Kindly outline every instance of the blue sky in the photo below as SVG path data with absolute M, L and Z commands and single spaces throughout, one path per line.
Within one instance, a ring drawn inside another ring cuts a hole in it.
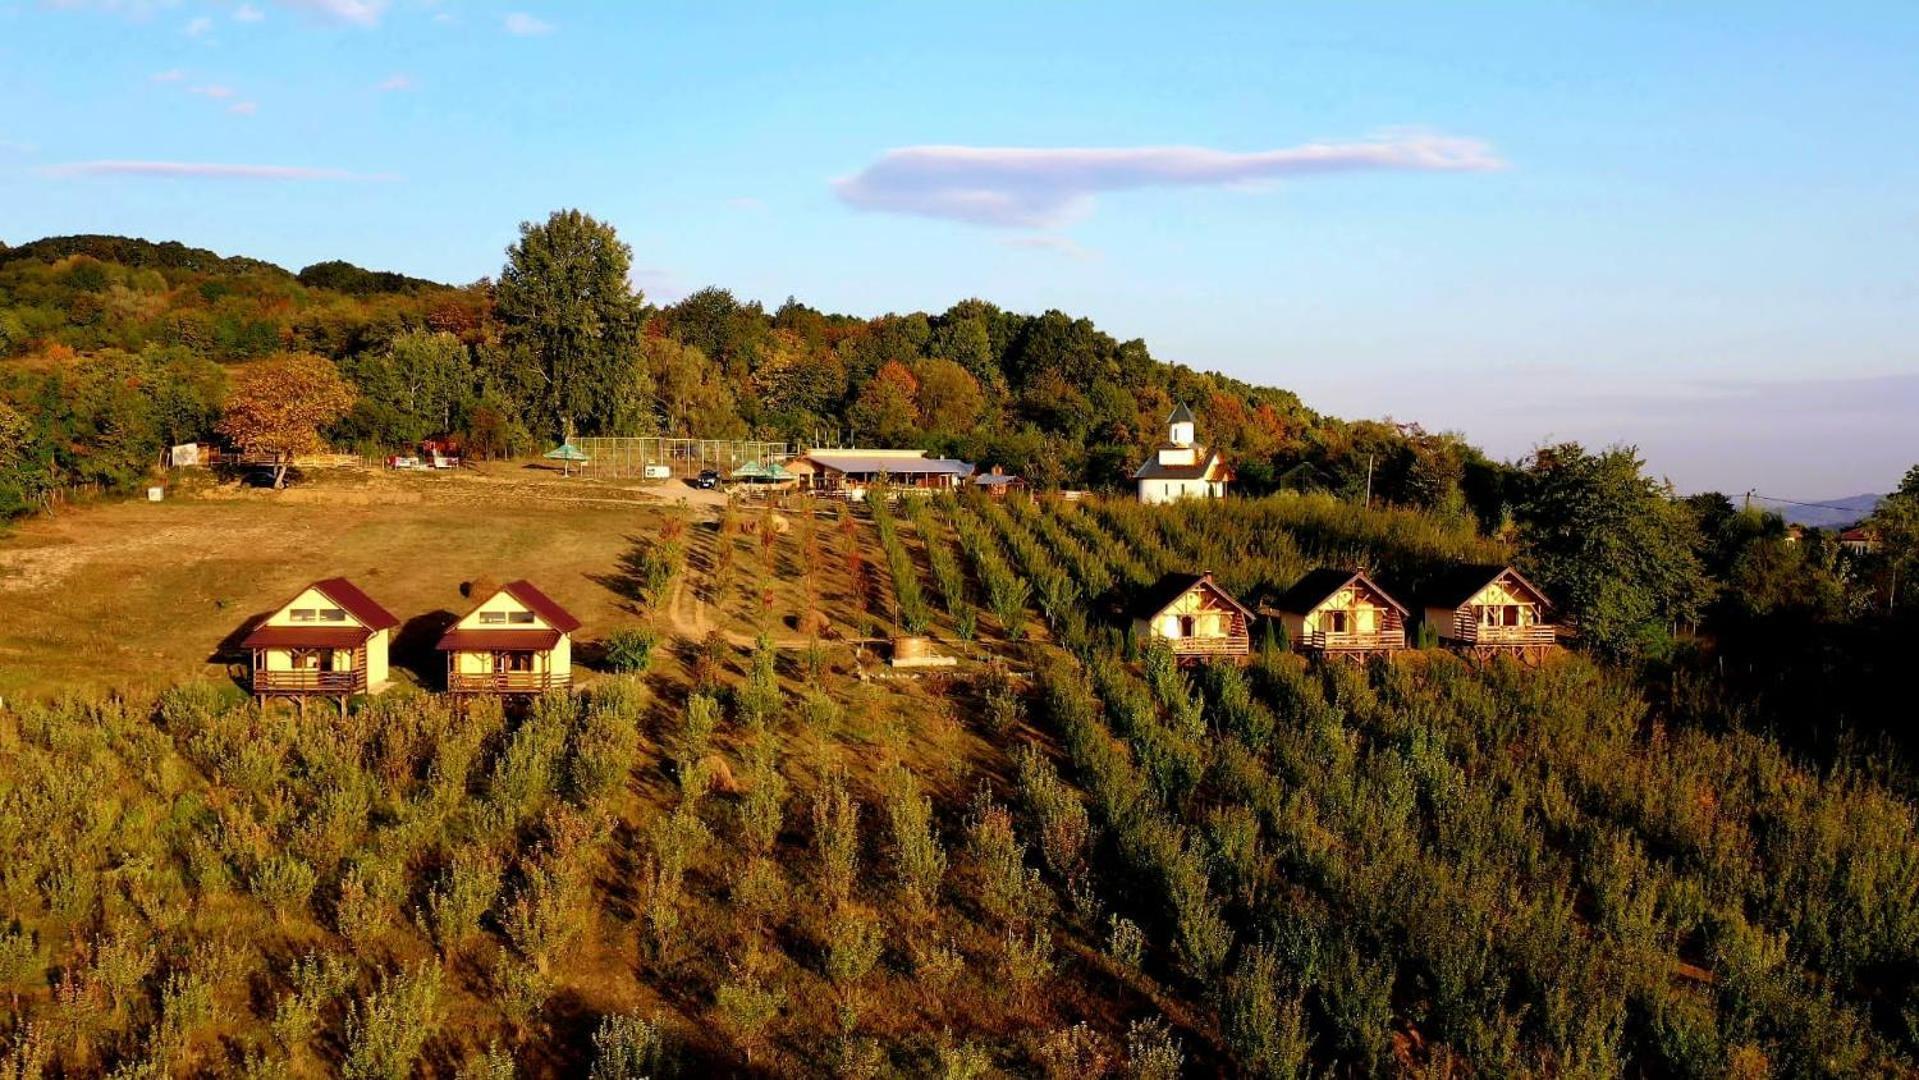
M 97 231 L 167 238 L 298 266 L 329 257 L 459 282 L 495 272 L 520 220 L 574 205 L 614 223 L 635 250 L 636 284 L 663 301 L 713 282 L 774 305 L 788 295 L 839 312 L 939 309 L 973 294 L 1028 312 L 1057 306 L 1149 343 L 1157 356 L 1297 390 L 1314 408 L 1457 429 L 1503 458 L 1550 439 L 1635 443 L 1678 486 L 1823 498 L 1890 489 L 1919 448 L 1919 4 L 1726 3 L 740 5 L 340 0 L 0 0 L 0 239 Z

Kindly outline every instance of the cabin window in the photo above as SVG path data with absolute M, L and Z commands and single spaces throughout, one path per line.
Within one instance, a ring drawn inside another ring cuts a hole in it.
M 1196 618 L 1191 615 L 1183 615 L 1178 617 L 1179 635 L 1184 638 L 1191 638 L 1196 636 Z
M 346 612 L 342 609 L 336 608 L 320 609 L 319 617 L 322 621 L 337 622 L 344 621 L 346 617 Z
M 510 624 L 523 625 L 532 625 L 535 621 L 535 617 L 534 613 L 526 611 L 515 611 L 508 614 L 508 621 Z
M 1332 633 L 1341 634 L 1348 632 L 1347 612 L 1343 611 L 1331 611 L 1326 613 L 1327 625 L 1327 630 Z
M 479 613 L 479 622 L 483 625 L 504 625 L 507 620 L 507 613 L 500 611 L 484 611 Z
M 528 672 L 533 671 L 533 654 L 526 652 L 494 652 L 493 657 L 493 669 L 495 673 Z
M 334 659 L 334 651 L 330 649 L 298 649 L 290 651 L 290 666 L 295 671 L 329 671 L 336 670 Z
M 312 622 L 318 619 L 318 609 L 308 608 L 290 609 L 288 613 L 291 622 Z

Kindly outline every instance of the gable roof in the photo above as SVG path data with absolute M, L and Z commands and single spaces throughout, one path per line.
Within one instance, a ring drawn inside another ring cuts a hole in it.
M 311 587 L 335 602 L 371 631 L 393 628 L 400 625 L 400 620 L 345 577 L 333 577 L 313 583 Z
M 1423 604 L 1430 607 L 1457 608 L 1467 603 L 1485 589 L 1508 575 L 1532 595 L 1542 606 L 1551 607 L 1551 601 L 1542 590 L 1535 586 L 1510 565 L 1498 564 L 1464 564 L 1452 568 L 1443 574 L 1424 591 Z
M 1164 575 L 1134 602 L 1130 612 L 1137 618 L 1150 620 L 1164 611 L 1182 596 L 1199 587 L 1206 587 L 1222 600 L 1248 618 L 1253 618 L 1255 613 L 1224 590 L 1213 578 L 1211 571 L 1199 574 L 1173 572 Z
M 475 602 L 461 621 L 502 593 L 509 595 L 528 610 L 533 612 L 553 629 L 562 633 L 569 633 L 581 626 L 581 621 L 527 580 L 519 579 L 507 583 Z
M 1156 479 L 1172 479 L 1193 480 L 1206 478 L 1216 464 L 1226 471 L 1223 479 L 1232 480 L 1231 471 L 1220 458 L 1216 450 L 1202 450 L 1198 456 L 1198 463 L 1194 465 L 1167 465 L 1159 463 L 1157 454 L 1149 457 L 1133 474 L 1133 480 Z
M 1361 571 L 1332 568 L 1320 568 L 1310 572 L 1298 582 L 1274 599 L 1273 606 L 1279 610 L 1295 614 L 1308 614 L 1339 591 L 1356 582 L 1361 584 L 1403 615 L 1408 614 L 1407 609 Z
M 1179 423 L 1196 423 L 1195 417 L 1183 400 L 1177 403 L 1167 422 L 1168 424 Z
M 366 642 L 373 632 L 363 627 L 349 626 L 278 626 L 262 624 L 251 631 L 241 643 L 242 649 L 293 648 L 310 648 L 347 649 L 356 648 Z
M 902 476 L 947 475 L 965 478 L 973 473 L 974 465 L 955 459 L 925 457 L 924 452 L 868 450 L 814 450 L 799 457 L 813 465 L 842 473 Z

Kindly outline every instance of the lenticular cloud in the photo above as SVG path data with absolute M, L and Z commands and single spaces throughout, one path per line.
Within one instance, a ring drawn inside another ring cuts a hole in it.
M 859 209 L 918 215 L 999 227 L 1038 228 L 1060 224 L 1097 193 L 1151 187 L 1236 185 L 1299 176 L 1358 171 L 1484 171 L 1503 167 L 1504 163 L 1484 141 L 1438 135 L 1411 135 L 1341 143 L 1316 143 L 1268 151 L 1237 153 L 1197 147 L 1085 148 L 1006 148 L 927 146 L 893 149 L 860 172 L 834 182 L 839 199 Z

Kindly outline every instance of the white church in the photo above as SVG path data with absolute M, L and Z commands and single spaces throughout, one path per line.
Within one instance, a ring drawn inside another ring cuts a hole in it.
M 1183 401 L 1174 410 L 1168 420 L 1168 442 L 1155 448 L 1154 453 L 1135 473 L 1140 501 L 1148 504 L 1169 502 L 1187 498 L 1222 498 L 1233 477 L 1232 471 L 1217 451 L 1198 445 L 1195 438 L 1195 418 Z

